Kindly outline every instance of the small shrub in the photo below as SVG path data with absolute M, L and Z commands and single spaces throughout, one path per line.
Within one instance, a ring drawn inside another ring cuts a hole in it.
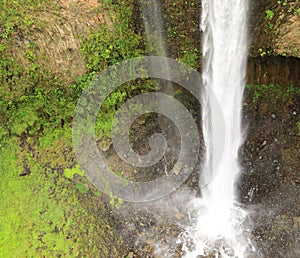
M 268 20 L 272 20 L 274 16 L 274 12 L 272 10 L 268 9 L 266 12 L 266 19 Z

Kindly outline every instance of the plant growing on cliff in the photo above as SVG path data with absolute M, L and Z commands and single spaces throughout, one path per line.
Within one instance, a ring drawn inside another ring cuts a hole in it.
M 267 85 L 261 84 L 263 85 L 254 84 L 256 85 L 249 84 L 245 87 L 251 92 L 253 102 L 257 102 L 260 98 L 261 96 L 268 95 L 270 98 L 275 100 L 284 97 L 289 97 L 295 94 L 300 94 L 300 89 L 296 87 L 291 86 L 291 85 L 287 87 L 283 87 L 277 84 L 271 83 Z
M 28 176 L 19 176 L 23 168 L 19 165 L 22 152 L 19 145 L 21 144 L 20 140 L 15 137 L 8 140 L 7 143 L 0 152 L 1 161 L 0 172 L 0 196 L 2 208 L 0 211 L 0 228 L 1 232 L 0 241 L 0 257 L 79 257 L 81 253 L 90 257 L 97 257 L 101 252 L 110 253 L 106 248 L 113 235 L 111 229 L 102 213 L 101 204 L 98 210 L 97 217 L 95 217 L 82 207 L 78 198 L 79 193 L 86 193 L 88 190 L 79 184 L 74 187 L 71 181 L 53 171 L 50 173 L 46 173 L 44 167 L 48 162 L 44 164 L 40 159 L 38 163 L 32 156 L 28 155 L 28 163 L 32 173 Z M 45 155 L 41 151 L 40 155 Z M 88 239 L 88 245 L 85 239 Z M 75 166 L 75 171 L 78 171 Z
M 1 11 L 0 20 L 1 27 L 4 29 L 0 35 L 0 38 L 8 40 L 12 34 L 17 31 L 30 30 L 31 26 L 39 21 L 37 13 L 43 11 L 48 11 L 49 7 L 56 8 L 56 4 L 55 1 L 47 0 L 30 0 L 32 1 L 24 0 L 13 1 L 5 0 L 0 0 L 0 7 Z
M 83 42 L 81 48 L 84 58 L 86 61 L 89 72 L 95 71 L 98 72 L 112 65 L 124 60 L 139 56 L 143 53 L 141 46 L 141 37 L 139 34 L 135 33 L 131 25 L 132 19 L 133 0 L 125 2 L 117 0 L 119 1 L 106 1 L 105 3 L 106 9 L 112 17 L 114 17 L 113 25 L 103 24 L 98 29 L 89 33 L 88 36 L 83 38 Z
M 266 50 L 265 52 L 262 48 L 259 48 L 258 51 L 259 52 L 261 57 L 262 57 L 266 56 L 267 52 L 266 54 Z
M 141 37 L 130 30 L 125 31 L 125 29 L 121 27 L 118 29 L 111 29 L 106 25 L 100 27 L 98 31 L 91 32 L 86 38 L 83 39 L 83 43 L 81 47 L 82 52 L 87 63 L 87 67 L 90 72 L 94 71 L 98 72 L 108 67 L 121 61 L 141 55 L 142 51 L 139 46 Z
M 269 29 L 272 29 L 274 25 L 275 24 L 271 23 L 271 19 L 272 20 L 274 16 L 274 12 L 272 10 L 268 9 L 267 11 L 266 9 L 266 15 L 265 19 L 269 22 L 267 24 Z
M 111 26 L 104 24 L 96 30 L 92 31 L 84 38 L 81 46 L 81 50 L 83 54 L 89 74 L 76 81 L 78 86 L 74 85 L 71 87 L 79 93 L 95 78 L 96 74 L 112 65 L 116 64 L 124 60 L 140 56 L 145 53 L 143 47 L 141 35 L 135 32 L 132 25 L 132 13 L 134 1 L 130 0 L 125 4 L 121 1 L 105 1 L 107 9 L 115 18 Z M 156 86 L 151 80 L 139 80 L 133 82 L 124 84 L 119 87 L 104 100 L 97 116 L 95 131 L 98 139 L 103 143 L 105 148 L 106 142 L 109 142 L 112 120 L 117 110 L 126 99 L 141 92 L 145 92 L 154 90 Z M 195 57 L 192 55 L 187 56 L 189 62 L 193 62 Z
M 274 12 L 272 10 L 268 9 L 267 11 L 266 9 L 266 19 L 268 20 L 272 20 L 274 16 Z

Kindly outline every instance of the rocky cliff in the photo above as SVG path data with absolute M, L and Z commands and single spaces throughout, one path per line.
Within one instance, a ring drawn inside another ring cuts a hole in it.
M 250 35 L 251 41 L 249 53 L 248 79 L 250 83 L 265 84 L 275 83 L 282 85 L 289 85 L 300 86 L 300 3 L 298 0 L 294 1 L 275 1 L 271 0 L 265 1 L 252 1 L 250 7 Z
M 24 56 L 29 44 L 33 42 L 36 46 L 35 51 L 40 64 L 45 68 L 62 75 L 68 84 L 75 77 L 84 74 L 86 70 L 80 49 L 81 37 L 104 23 L 113 25 L 113 17 L 101 5 L 101 1 L 91 0 L 78 0 L 74 1 L 60 0 L 57 9 L 45 10 L 35 13 L 36 18 L 42 26 L 33 25 L 28 31 L 20 30 L 15 35 L 15 41 L 11 49 L 12 55 L 22 62 L 26 62 Z M 285 86 L 289 85 L 300 86 L 300 1 L 250 0 L 250 13 L 248 82 L 252 84 L 266 84 L 275 83 Z M 169 43 L 169 50 L 172 56 L 188 63 L 192 58 L 197 64 L 197 68 L 201 67 L 201 34 L 199 26 L 201 7 L 201 0 L 182 2 L 175 0 L 162 0 Z M 135 1 L 136 30 L 142 33 L 139 17 L 139 2 Z

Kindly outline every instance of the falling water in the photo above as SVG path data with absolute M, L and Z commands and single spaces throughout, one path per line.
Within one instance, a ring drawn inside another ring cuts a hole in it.
M 146 43 L 148 53 L 159 56 L 168 57 L 166 39 L 163 16 L 162 15 L 161 5 L 159 0 L 140 0 L 140 5 L 147 42 Z M 159 119 L 160 126 L 164 135 L 174 136 L 174 131 L 173 133 L 172 127 L 168 126 L 168 122 L 165 117 L 161 116 Z M 162 81 L 157 79 L 158 84 L 162 86 L 160 92 L 171 95 L 175 94 L 174 93 L 174 89 L 172 85 L 169 81 Z M 172 105 L 166 105 L 163 100 L 159 105 L 164 109 L 168 109 L 171 113 L 176 114 L 176 108 Z M 160 66 L 164 66 L 165 72 L 169 77 L 170 73 L 170 65 L 166 59 L 165 62 Z
M 203 187 L 201 199 L 194 200 L 194 210 L 198 211 L 194 226 L 188 230 L 188 237 L 194 244 L 194 248 L 189 248 L 185 244 L 186 257 L 194 257 L 201 255 L 213 254 L 217 257 L 246 257 L 250 244 L 246 229 L 247 212 L 241 208 L 236 199 L 235 184 L 241 170 L 238 159 L 238 152 L 244 137 L 241 122 L 242 104 L 245 81 L 247 50 L 247 20 L 248 0 L 202 0 L 202 12 L 201 29 L 203 33 L 203 53 L 204 57 L 203 72 L 203 89 L 204 103 L 203 122 L 203 132 L 206 149 L 206 163 L 200 183 Z M 208 86 L 212 90 L 222 109 L 225 122 L 225 144 L 221 161 L 216 158 L 220 150 L 219 146 L 218 137 L 224 133 L 217 119 L 216 109 L 212 103 L 211 98 L 207 92 Z
M 145 34 L 147 38 L 147 46 L 148 52 L 155 55 L 162 56 L 166 56 L 167 54 L 166 40 L 165 33 L 163 25 L 163 18 L 162 18 L 160 5 L 157 0 L 146 0 L 148 1 L 141 0 L 140 3 L 142 14 L 145 30 Z
M 202 196 L 193 200 L 189 211 L 192 223 L 187 229 L 182 238 L 184 242 L 183 247 L 187 257 L 194 258 L 199 255 L 219 257 L 246 257 L 249 252 L 254 249 L 250 240 L 248 214 L 239 204 L 236 199 L 235 183 L 239 176 L 241 170 L 238 159 L 238 152 L 244 138 L 241 122 L 242 104 L 245 81 L 247 50 L 247 22 L 248 0 L 202 0 L 202 12 L 201 29 L 203 33 L 203 53 L 204 59 L 202 75 L 203 79 L 203 106 L 202 110 L 203 134 L 206 148 L 205 163 L 200 183 Z M 167 56 L 166 38 L 164 32 L 159 0 L 151 0 L 147 1 L 141 0 L 141 8 L 147 40 L 147 45 L 149 53 L 160 56 Z M 224 122 L 219 120 L 219 108 L 213 104 L 216 98 L 222 109 L 225 125 L 219 125 Z M 168 84 L 164 84 L 163 91 L 170 94 L 172 87 Z M 218 141 L 224 134 L 225 140 L 225 147 Z M 218 158 L 223 151 L 221 160 Z M 212 97 L 209 92 L 214 92 Z
M 140 4 L 145 31 L 145 33 L 147 40 L 147 51 L 152 55 L 167 57 L 168 53 L 167 52 L 166 38 L 162 13 L 160 4 L 158 0 L 140 0 Z M 171 84 L 166 81 L 163 86 L 162 92 L 169 94 L 172 94 L 173 88 Z M 170 68 L 168 63 L 166 61 L 165 65 L 167 66 L 165 69 L 168 74 L 170 69 Z

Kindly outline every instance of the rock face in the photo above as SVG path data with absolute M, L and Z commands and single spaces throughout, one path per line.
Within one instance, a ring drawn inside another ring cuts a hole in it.
M 248 83 L 253 84 L 268 84 L 273 83 L 285 86 L 291 85 L 300 87 L 300 6 L 299 0 L 294 1 L 254 0 L 249 0 L 249 48 L 248 71 Z M 190 55 L 194 49 L 201 57 L 201 32 L 199 28 L 199 24 L 201 12 L 201 0 L 196 0 L 192 3 L 181 2 L 174 0 L 162 0 L 165 15 L 166 27 L 169 39 L 168 43 L 170 55 L 174 58 L 181 60 L 184 55 L 185 57 L 187 50 Z M 201 58 L 198 58 L 196 68 L 201 71 Z
M 296 87 L 300 87 L 300 59 L 296 57 L 271 56 L 265 56 L 263 57 L 258 56 L 254 57 L 248 57 L 248 73 L 247 75 L 248 83 L 253 84 L 270 84 L 272 83 L 284 86 L 292 85 Z
M 300 210 L 299 201 L 300 196 L 299 185 L 299 171 L 300 157 L 299 153 L 300 145 L 300 128 L 297 123 L 300 118 L 300 92 L 293 94 L 289 94 L 289 90 L 279 86 L 264 91 L 260 91 L 260 96 L 255 98 L 255 92 L 258 93 L 259 87 L 255 89 L 247 90 L 245 95 L 244 110 L 244 122 L 249 123 L 247 127 L 248 133 L 245 143 L 241 149 L 241 157 L 243 172 L 240 182 L 241 196 L 241 200 L 248 204 L 249 209 L 255 211 L 256 215 L 254 219 L 255 224 L 253 232 L 258 247 L 266 257 L 299 257 L 299 226 L 297 223 Z
M 250 39 L 248 73 L 248 82 L 252 84 L 267 84 L 274 83 L 282 85 L 289 85 L 300 86 L 300 1 L 250 0 L 250 27 L 249 31 Z M 82 75 L 86 72 L 85 63 L 81 55 L 80 46 L 81 42 L 80 36 L 85 34 L 90 30 L 104 23 L 112 24 L 113 17 L 109 17 L 101 6 L 101 2 L 94 0 L 64 0 L 58 2 L 59 10 L 45 10 L 36 14 L 45 26 L 32 27 L 29 32 L 19 32 L 16 36 L 14 46 L 11 50 L 16 60 L 27 63 L 24 57 L 28 44 L 36 44 L 36 54 L 42 67 L 64 77 L 66 84 L 70 83 L 74 77 Z M 190 3 L 173 0 L 162 0 L 166 24 L 166 30 L 169 40 L 169 51 L 171 56 L 185 62 L 191 60 L 196 53 L 201 57 L 201 33 L 199 29 L 199 24 L 201 8 L 201 0 L 196 0 Z M 201 58 L 196 58 L 197 69 L 201 69 Z M 138 13 L 138 0 L 136 5 Z
M 243 153 L 244 166 L 247 170 L 245 183 L 241 186 L 241 197 L 251 204 L 260 202 L 264 199 L 264 205 L 275 210 L 272 219 L 274 223 L 268 222 L 268 216 L 263 217 L 261 224 L 256 227 L 257 240 L 264 242 L 276 239 L 274 246 L 261 247 L 264 252 L 274 257 L 285 257 L 278 252 L 286 252 L 288 257 L 299 257 L 297 246 L 298 242 L 292 240 L 293 236 L 299 236 L 299 208 L 291 208 L 299 198 L 299 130 L 296 124 L 299 119 L 299 97 L 275 102 L 276 98 L 269 95 L 257 102 L 248 104 L 247 113 L 252 122 L 251 133 Z M 266 84 L 275 83 L 284 86 L 292 85 L 300 87 L 300 0 L 289 1 L 285 0 L 250 0 L 250 28 L 249 33 L 251 40 L 249 51 L 248 82 L 252 84 Z M 110 24 L 112 17 L 106 16 L 97 0 L 60 0 L 59 5 L 59 10 L 49 10 L 38 13 L 40 20 L 47 21 L 43 27 L 33 27 L 27 32 L 20 32 L 16 34 L 11 51 L 14 57 L 22 63 L 29 62 L 23 57 L 30 43 L 35 43 L 35 50 L 38 62 L 45 69 L 62 76 L 66 85 L 72 81 L 77 76 L 83 75 L 86 71 L 85 64 L 80 51 L 80 35 L 84 35 L 90 30 L 104 23 Z M 166 16 L 166 29 L 169 39 L 170 53 L 172 57 L 196 63 L 196 69 L 201 70 L 201 34 L 199 27 L 201 0 L 188 1 L 170 0 L 161 0 L 164 6 L 164 12 Z M 176 211 L 175 219 L 179 221 L 184 220 L 184 214 Z M 91 202 L 90 210 L 96 211 L 97 207 Z M 280 206 L 282 202 L 287 202 L 287 208 Z M 161 232 L 168 235 L 168 228 Z M 144 231 L 144 225 L 139 224 L 140 228 Z M 130 249 L 129 257 L 134 256 Z M 119 257 L 109 253 L 110 257 Z M 280 197 L 270 198 L 275 194 Z M 291 195 L 295 196 L 291 199 L 287 199 Z M 278 108 L 285 107 L 279 112 Z M 132 224 L 139 223 L 133 220 Z
M 80 48 L 81 42 L 81 36 L 86 35 L 89 30 L 94 29 L 104 23 L 111 24 L 110 18 L 105 12 L 101 12 L 100 3 L 95 0 L 77 0 L 73 1 L 67 0 L 62 0 L 50 10 L 41 10 L 36 13 L 36 18 L 39 20 L 39 24 L 33 24 L 29 31 L 19 31 L 15 37 L 15 44 L 12 45 L 11 50 L 15 59 L 21 63 L 26 65 L 27 61 L 23 54 L 28 50 L 28 45 L 34 45 L 35 55 L 39 64 L 44 69 L 60 75 L 64 80 L 65 85 L 73 81 L 75 77 L 80 76 L 86 73 L 86 68 L 85 63 L 82 57 Z
M 252 0 L 251 16 L 250 20 L 251 26 L 250 26 L 252 37 L 252 44 L 250 50 L 250 56 L 259 56 L 272 55 L 300 57 L 300 1 L 256 1 L 256 3 Z
M 250 27 L 251 43 L 249 51 L 248 79 L 249 83 L 256 84 L 267 84 L 274 83 L 287 86 L 288 85 L 300 86 L 300 70 L 299 72 L 300 63 L 300 1 L 294 1 L 257 1 L 251 0 L 250 5 Z

